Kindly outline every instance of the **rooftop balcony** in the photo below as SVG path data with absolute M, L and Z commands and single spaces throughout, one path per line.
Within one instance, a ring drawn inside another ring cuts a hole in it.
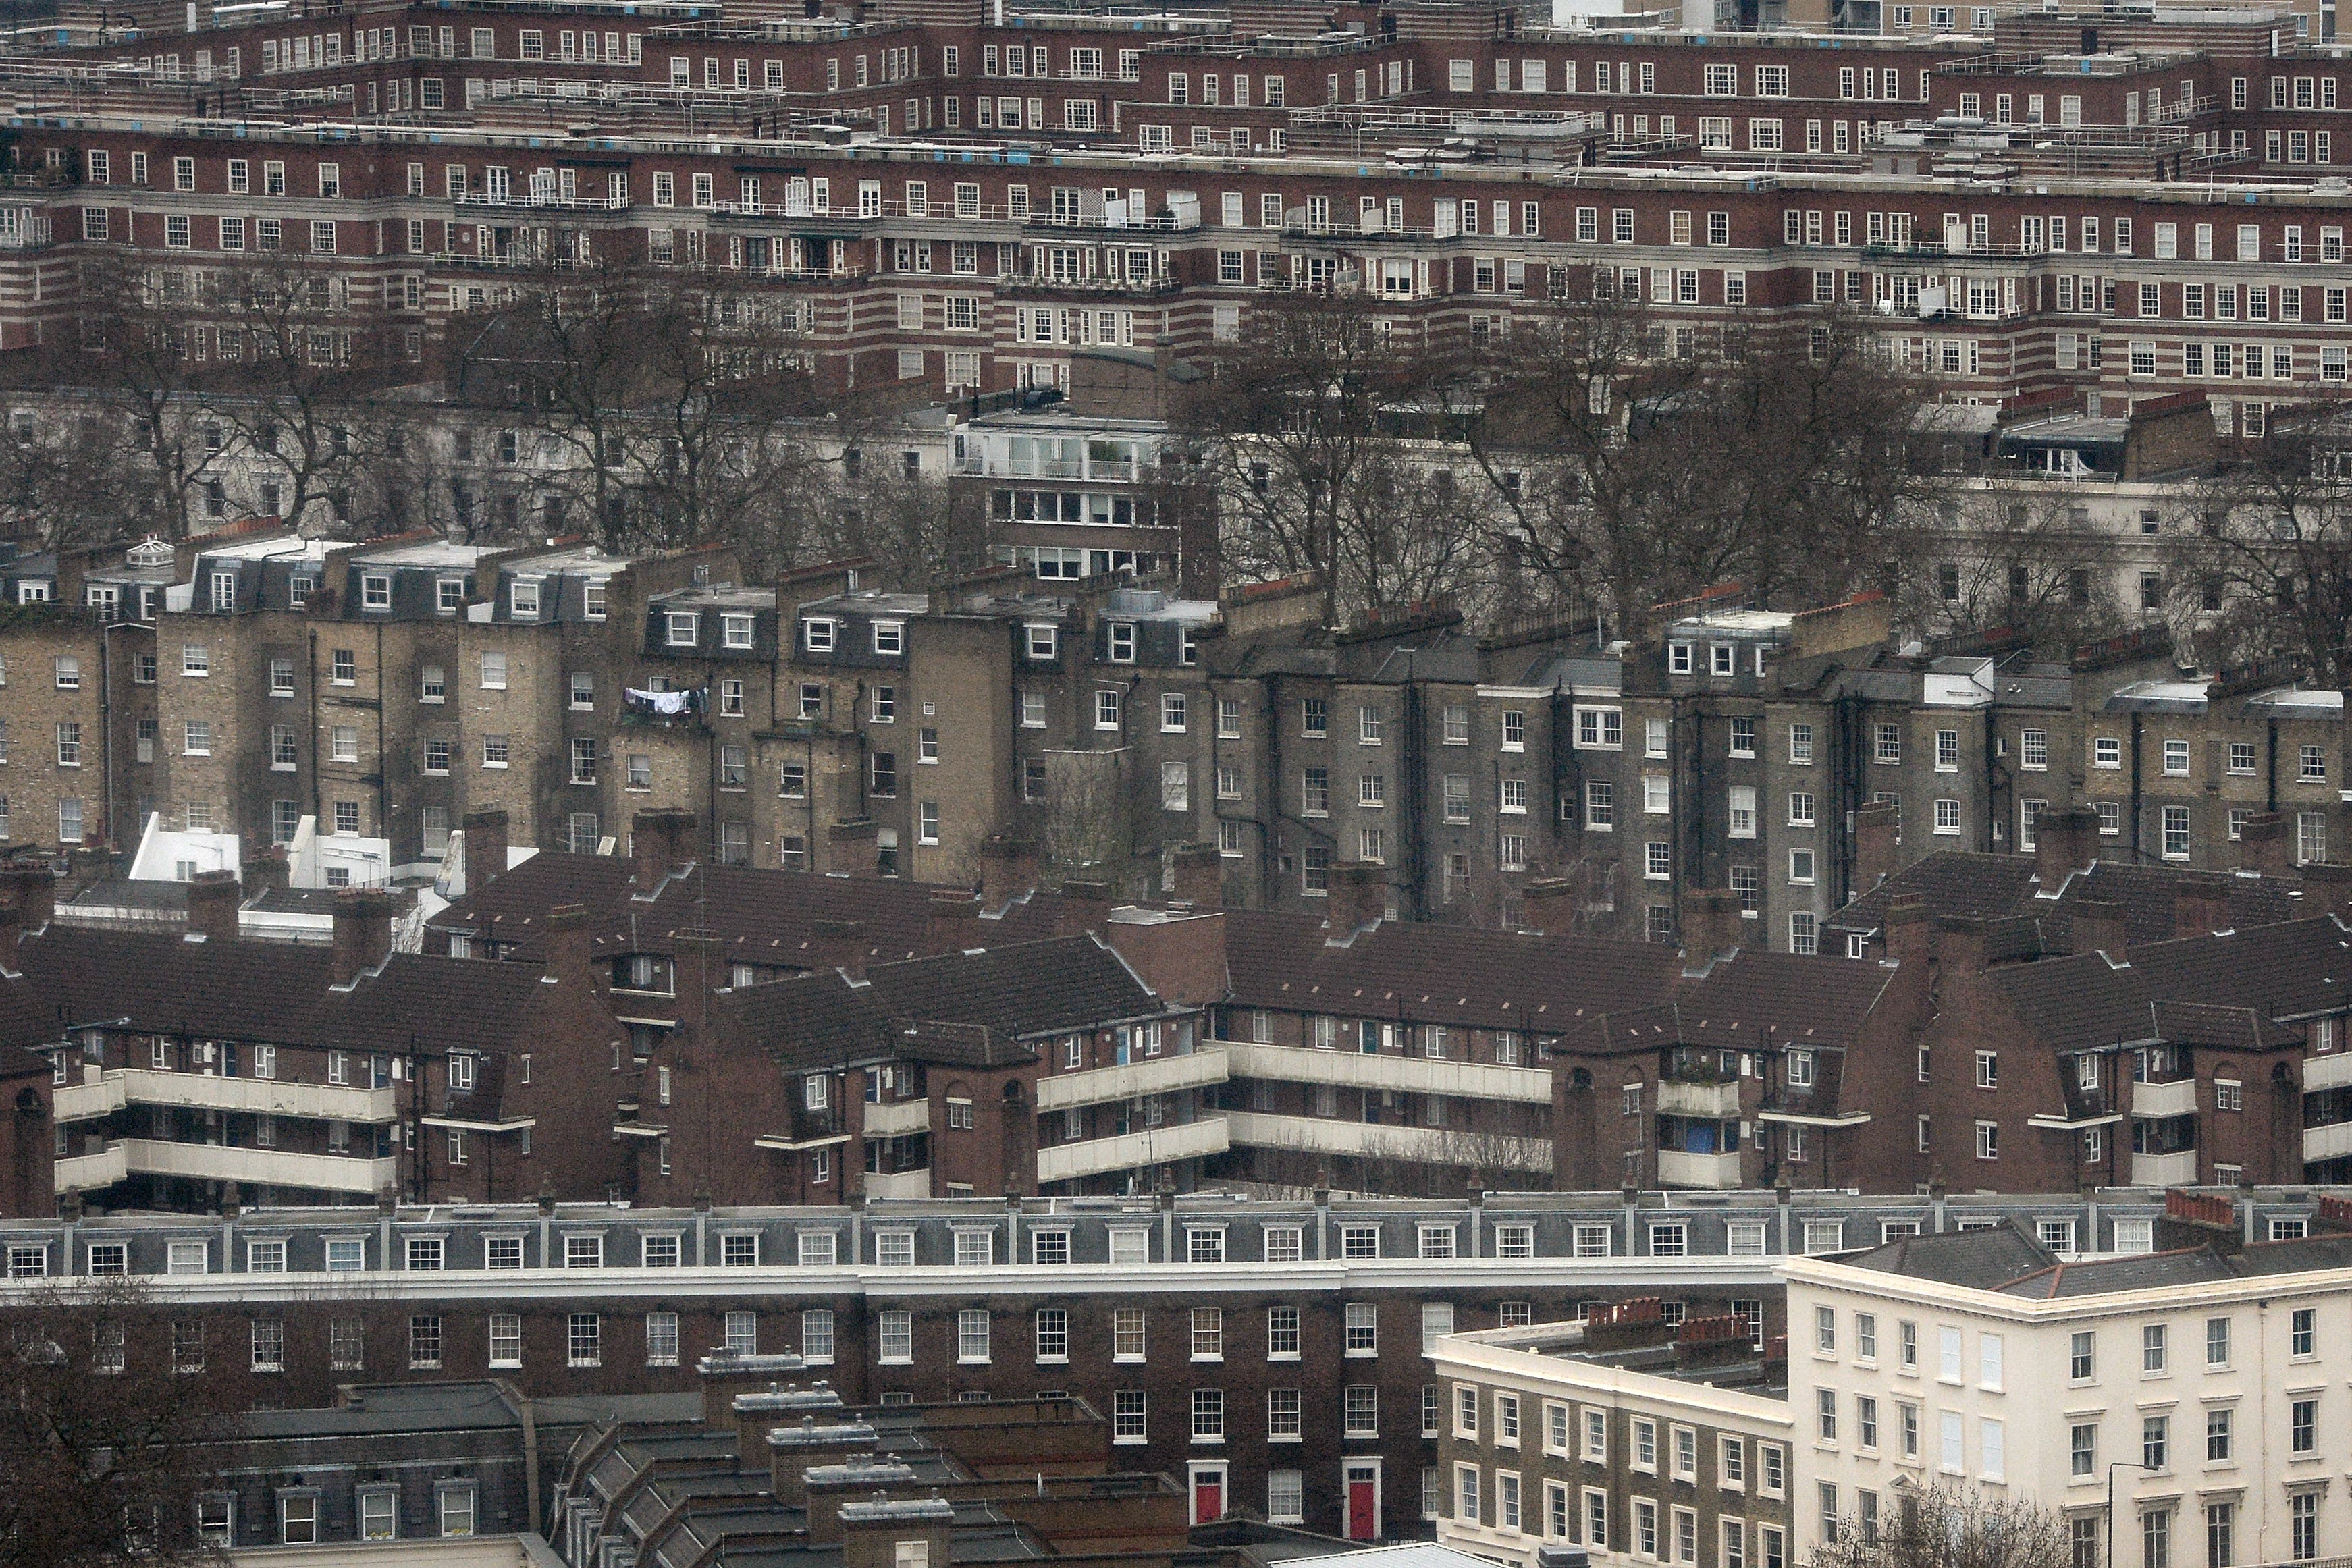
M 1226 1118 L 1213 1117 L 1187 1124 L 1173 1124 L 1125 1134 L 1055 1145 L 1038 1151 L 1038 1176 L 1041 1182 L 1061 1181 L 1113 1171 L 1138 1169 L 1162 1163 L 1223 1153 L 1229 1146 L 1229 1129 Z
M 1551 1098 L 1551 1075 L 1548 1070 L 1498 1066 L 1417 1056 L 1381 1054 L 1230 1041 L 1222 1042 L 1232 1059 L 1232 1075 L 1242 1078 L 1265 1078 L 1472 1098 L 1548 1104 Z
M 1040 1080 L 1036 1086 L 1036 1105 L 1041 1113 L 1091 1104 L 1127 1101 L 1151 1094 L 1192 1089 L 1227 1082 L 1229 1059 L 1223 1050 L 1205 1049 L 1185 1054 L 1140 1059 L 1126 1064 L 1050 1075 Z
M 130 1105 L 152 1104 L 368 1124 L 390 1123 L 396 1114 L 395 1091 L 388 1086 L 381 1089 L 137 1069 L 87 1070 L 84 1082 L 57 1089 L 55 1116 L 59 1123 L 104 1117 Z

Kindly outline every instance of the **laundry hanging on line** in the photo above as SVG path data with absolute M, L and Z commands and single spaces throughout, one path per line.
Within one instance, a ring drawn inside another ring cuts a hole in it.
M 625 697 L 628 706 L 667 716 L 703 713 L 707 707 L 707 693 L 705 687 L 674 691 L 653 691 L 630 688 L 625 690 Z

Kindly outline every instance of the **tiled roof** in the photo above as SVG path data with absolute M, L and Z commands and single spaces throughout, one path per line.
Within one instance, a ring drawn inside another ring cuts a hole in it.
M 2242 1040 L 2247 1045 L 2284 1043 L 2286 1034 L 2263 1028 L 2262 1020 L 2340 1007 L 2352 983 L 2352 938 L 2331 918 L 2321 917 L 2240 931 L 2132 946 L 2121 967 L 2097 953 L 1997 969 L 1990 973 L 2028 1030 L 2042 1044 L 2063 1051 L 2171 1037 L 2158 1032 L 2169 1025 L 2189 1039 Z M 2225 1028 L 2214 1009 L 2233 1009 L 2245 1024 Z M 2196 1012 L 2184 1012 L 2169 1004 L 2196 1004 Z
M 1035 1060 L 1023 1040 L 1094 1024 L 1160 1014 L 1167 1009 L 1109 949 L 1089 936 L 971 951 L 875 966 L 861 985 L 833 970 L 725 993 L 715 1009 L 718 1029 L 739 1030 L 784 1066 L 897 1056 L 992 1067 Z M 920 1028 L 911 1040 L 904 1031 L 909 1026 L 969 1026 L 969 1030 Z
M 52 925 L 21 941 L 14 958 L 47 1012 L 82 1021 L 124 1018 L 131 1030 L 335 1047 L 360 1051 L 440 1051 L 453 1045 L 501 1052 L 525 1035 L 525 1015 L 539 995 L 540 969 L 530 965 L 497 965 L 415 955 L 393 955 L 379 973 L 362 976 L 349 991 L 331 987 L 332 951 L 323 944 L 189 941 L 184 936 Z
M 1850 1037 L 1885 988 L 1889 972 L 1874 964 L 1747 950 L 1697 976 L 1686 976 L 1678 952 L 1667 946 L 1584 937 L 1509 933 L 1429 923 L 1385 923 L 1342 946 L 1329 944 L 1328 928 L 1308 917 L 1227 911 L 1226 957 L 1232 1003 L 1285 1010 L 1570 1036 L 1582 1031 L 1601 1049 L 1649 1049 L 1679 1038 L 1686 1043 L 1753 1044 L 1769 1026 L 1783 1041 L 1800 1034 L 1828 1041 Z
M 853 879 L 753 868 L 695 864 L 686 873 L 664 878 L 649 899 L 637 899 L 633 861 L 622 858 L 541 852 L 449 906 L 428 922 L 432 930 L 468 932 L 492 941 L 520 944 L 519 956 L 540 956 L 548 911 L 572 904 L 587 909 L 593 954 L 669 953 L 676 932 L 699 928 L 720 937 L 730 961 L 781 967 L 815 967 L 817 959 L 808 946 L 814 921 L 861 922 L 871 956 L 888 962 L 928 951 L 929 910 L 935 892 L 954 891 L 892 879 Z M 993 946 L 1052 936 L 1063 902 L 1057 895 L 1037 893 L 1015 899 L 1002 910 L 982 910 L 976 941 Z
M 2182 884 L 2204 882 L 2227 886 L 2231 923 L 2239 929 L 2292 920 L 2303 910 L 2299 893 L 2290 881 L 2103 860 L 2067 879 L 2055 898 L 2042 898 L 2033 857 L 1948 851 L 1931 854 L 1897 873 L 1829 917 L 1832 929 L 1868 932 L 1882 928 L 1888 905 L 1898 897 L 1922 898 L 1928 915 L 1978 918 L 2033 917 L 2038 923 L 2042 952 L 2064 952 L 2070 924 L 2065 912 L 2076 900 L 2113 904 L 2123 911 L 2127 942 L 2134 946 L 2171 938 L 2176 933 L 2175 894 Z
M 2015 1222 L 1998 1227 L 1902 1237 L 1843 1260 L 1851 1266 L 1967 1288 L 2000 1289 L 2025 1276 L 2049 1269 L 2056 1263 L 2055 1255 Z

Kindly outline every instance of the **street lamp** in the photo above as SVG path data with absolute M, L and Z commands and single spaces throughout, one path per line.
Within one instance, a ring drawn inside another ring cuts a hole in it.
M 2115 1517 L 2115 1500 L 2114 1476 L 2116 1469 L 2128 1468 L 2147 1473 L 2154 1473 L 2158 1468 L 2143 1462 L 2122 1461 L 2111 1462 L 2106 1468 L 2107 1500 L 2106 1504 L 2106 1547 L 2105 1555 L 2106 1568 L 2115 1568 L 2116 1552 L 2114 1537 Z

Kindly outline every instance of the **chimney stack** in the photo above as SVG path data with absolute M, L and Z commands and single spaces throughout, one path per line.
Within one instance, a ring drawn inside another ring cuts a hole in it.
M 2282 813 L 2267 811 L 2249 816 L 2241 826 L 2241 866 L 2266 877 L 2286 877 L 2291 872 L 2287 821 Z
M 461 868 L 464 892 L 476 893 L 506 871 L 509 846 L 509 821 L 508 813 L 499 808 L 467 812 L 463 819 L 464 845 Z
M 1899 841 L 1899 805 L 1890 801 L 1879 801 L 1858 807 L 1853 813 L 1855 867 L 1854 895 L 1859 896 L 1878 885 L 1895 871 Z
M 1214 843 L 1194 843 L 1177 846 L 1170 852 L 1173 898 L 1198 910 L 1213 910 L 1224 907 L 1223 856 Z
M 2089 870 L 2095 861 L 2098 821 L 2096 811 L 2085 806 L 2042 810 L 2035 823 L 2038 891 L 2042 897 L 2056 898 L 2072 874 Z
M 1573 878 L 1546 878 L 1529 883 L 1521 887 L 1521 927 L 1553 936 L 1567 936 L 1574 932 L 1578 887 Z
M 23 931 L 37 931 L 49 924 L 54 915 L 56 878 L 45 863 L 21 862 L 0 869 L 0 894 L 16 912 L 17 925 Z
M 2175 886 L 2175 936 L 2185 937 L 2218 933 L 2231 928 L 2229 883 L 2223 878 L 2206 875 L 2194 875 L 2182 878 Z
M 2073 900 L 2065 907 L 2070 925 L 2069 951 L 2076 956 L 2095 952 L 2103 954 L 2115 963 L 2125 962 L 2127 956 L 2127 937 L 2124 911 L 2119 904 L 2104 901 Z
M 390 956 L 393 900 L 388 891 L 369 887 L 344 888 L 337 895 L 333 908 L 331 983 L 338 988 L 349 988 L 362 974 L 379 968 Z
M 1329 871 L 1327 915 L 1328 925 L 1327 944 L 1346 945 L 1359 933 L 1376 927 L 1386 915 L 1387 886 L 1385 867 L 1373 862 L 1348 862 L 1332 864 Z
M 259 894 L 270 889 L 283 889 L 289 886 L 290 870 L 284 846 L 272 846 L 266 851 L 247 860 L 241 869 L 245 881 Z
M 1680 923 L 1685 974 L 1703 973 L 1720 958 L 1729 956 L 1742 945 L 1746 935 L 1742 899 L 1738 893 L 1726 889 L 1699 889 L 1685 891 L 1680 901 Z
M 1067 936 L 1102 931 L 1108 927 L 1111 906 L 1111 888 L 1107 881 L 1072 880 L 1064 882 L 1061 891 L 1062 908 L 1056 926 L 1057 936 Z
M 2347 924 L 2352 924 L 2352 865 L 2313 862 L 2299 868 L 2303 894 L 2301 915 L 2306 917 L 2331 913 Z
M 935 889 L 927 906 L 926 949 L 931 954 L 949 954 L 982 945 L 977 923 L 980 904 L 957 890 Z
M 693 836 L 698 820 L 694 812 L 676 808 L 657 808 L 637 811 L 633 820 L 632 843 L 636 893 L 649 896 L 665 878 L 694 862 Z
M 766 1439 L 771 1459 L 772 1490 L 780 1502 L 797 1505 L 807 1502 L 806 1472 L 813 1468 L 837 1465 L 855 1457 L 873 1456 L 879 1441 L 875 1427 L 856 1418 L 835 1419 L 822 1426 L 814 1415 L 803 1415 L 798 1424 L 772 1427 Z
M 1032 841 L 994 834 L 980 846 L 982 908 L 999 912 L 1017 897 L 1038 886 L 1038 859 L 1035 846 Z
M 871 879 L 879 876 L 878 825 L 869 819 L 861 818 L 830 823 L 827 829 L 828 863 L 822 869 L 859 879 Z
M 947 1563 L 950 1555 L 953 1511 L 948 1500 L 935 1495 L 929 1498 L 891 1500 L 885 1498 L 842 1504 L 836 1516 L 842 1531 L 842 1568 L 896 1568 L 919 1563 L 938 1566 Z M 920 1553 L 907 1549 L 920 1543 Z
M 772 1380 L 766 1388 L 725 1395 L 731 1383 L 715 1383 L 705 1387 L 706 1423 L 716 1420 L 710 1412 L 718 1396 L 726 1396 L 739 1441 L 739 1456 L 748 1468 L 763 1451 L 768 1432 L 781 1426 L 796 1425 L 812 1413 L 829 1422 L 838 1419 L 845 1404 L 837 1391 L 823 1380 L 805 1387 L 790 1386 Z
M 234 942 L 238 936 L 242 889 L 236 873 L 224 870 L 197 873 L 187 885 L 187 931 L 212 942 Z
M 567 904 L 551 908 L 546 919 L 546 955 L 543 967 L 546 973 L 566 982 L 591 983 L 591 947 L 587 912 L 582 904 Z
M 840 969 L 855 981 L 865 978 L 869 946 L 861 922 L 823 919 L 812 922 L 808 948 L 813 970 L 821 973 Z

